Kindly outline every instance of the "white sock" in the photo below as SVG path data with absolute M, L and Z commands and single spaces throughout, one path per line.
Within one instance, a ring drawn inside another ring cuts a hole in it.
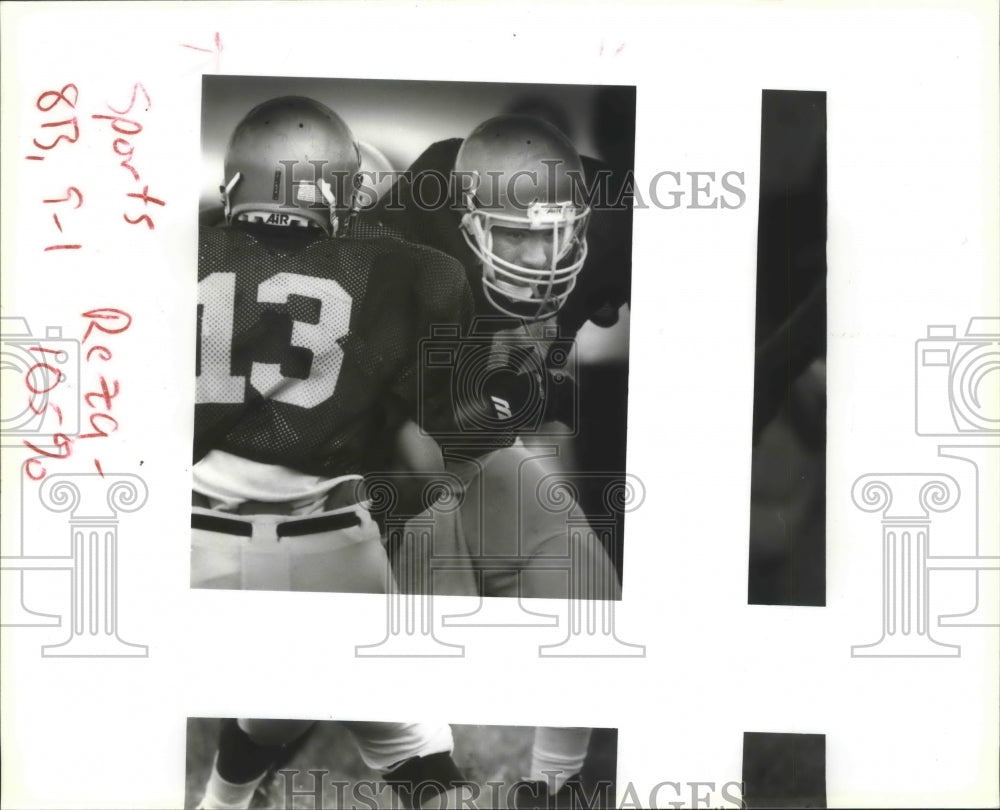
M 205 795 L 199 806 L 200 810 L 247 810 L 256 790 L 265 777 L 266 773 L 248 783 L 238 784 L 229 782 L 220 776 L 216 766 L 217 756 L 213 764 L 212 772 L 206 787 Z
M 568 779 L 581 771 L 585 760 L 592 730 L 588 728 L 571 728 L 537 727 L 533 746 L 530 779 L 546 782 L 552 793 L 562 788 Z

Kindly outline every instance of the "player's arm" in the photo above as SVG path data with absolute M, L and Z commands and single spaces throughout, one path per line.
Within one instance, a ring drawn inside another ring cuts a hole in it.
M 412 419 L 407 419 L 399 428 L 396 435 L 393 449 L 394 453 L 394 469 L 404 473 L 445 471 L 441 449 L 437 442 L 431 435 L 424 433 Z
M 397 488 L 398 512 L 420 512 L 420 501 L 427 474 L 446 471 L 441 450 L 434 436 L 452 431 L 455 421 L 449 390 L 424 378 L 423 357 L 423 341 L 431 337 L 433 327 L 443 325 L 463 327 L 471 318 L 471 296 L 465 276 L 457 262 L 444 254 L 423 247 L 415 254 L 419 268 L 409 291 L 416 314 L 413 337 L 413 360 L 401 369 L 386 407 L 388 414 L 386 423 L 392 431 L 389 465 Z
M 423 350 L 436 331 L 446 326 L 449 335 L 458 335 L 458 342 L 469 334 L 474 312 L 472 292 L 463 267 L 457 260 L 437 250 L 422 248 L 422 263 L 420 275 L 415 286 L 416 328 L 421 350 L 415 361 L 415 377 L 419 382 L 415 403 L 416 422 L 424 432 L 434 435 L 454 433 L 459 422 L 457 413 L 460 403 L 455 402 L 450 370 L 423 365 L 427 359 Z

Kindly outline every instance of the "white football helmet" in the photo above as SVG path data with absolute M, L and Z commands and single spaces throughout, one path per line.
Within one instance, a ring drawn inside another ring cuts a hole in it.
M 318 226 L 329 234 L 337 234 L 342 218 L 355 211 L 358 174 L 361 162 L 360 149 L 351 131 L 339 116 L 322 104 L 306 97 L 286 96 L 264 102 L 249 112 L 236 127 L 227 147 L 224 166 L 225 185 L 220 187 L 227 224 L 239 220 L 286 226 Z
M 586 228 L 590 210 L 582 201 L 585 181 L 581 159 L 572 143 L 560 131 L 538 118 L 516 115 L 502 115 L 480 124 L 463 142 L 457 155 L 453 176 L 464 210 L 461 225 L 464 238 L 483 266 L 482 282 L 486 298 L 499 313 L 531 321 L 547 319 L 559 311 L 572 291 L 587 255 Z M 496 227 L 541 232 L 551 238 L 546 267 L 529 267 L 506 260 L 495 253 L 492 229 Z
M 359 192 L 359 207 L 363 210 L 374 208 L 376 204 L 392 186 L 395 180 L 395 168 L 389 159 L 377 146 L 363 141 L 358 141 L 361 157 Z

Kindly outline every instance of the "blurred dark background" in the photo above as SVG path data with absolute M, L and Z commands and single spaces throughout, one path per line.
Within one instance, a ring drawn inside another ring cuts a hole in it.
M 826 311 L 827 164 L 826 159 L 826 92 L 815 91 L 764 90 L 762 96 L 760 189 L 758 235 L 753 435 L 748 590 L 749 604 L 825 605 Z

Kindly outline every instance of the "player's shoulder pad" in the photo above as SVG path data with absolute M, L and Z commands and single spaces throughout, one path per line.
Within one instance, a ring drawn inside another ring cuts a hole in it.
M 408 169 L 407 173 L 413 176 L 419 173 L 436 171 L 448 176 L 454 167 L 456 158 L 462 143 L 463 138 L 452 138 L 436 142 L 427 147 Z
M 412 234 L 421 228 L 426 215 L 434 213 L 417 206 L 414 200 L 414 184 L 421 182 L 420 177 L 427 175 L 437 175 L 444 178 L 445 186 L 450 182 L 450 176 L 462 141 L 459 137 L 433 143 L 425 149 L 407 169 L 399 175 L 390 189 L 385 192 L 376 204 L 372 213 L 383 222 L 394 223 L 407 234 Z
M 447 253 L 432 247 L 409 242 L 400 242 L 408 246 L 418 258 L 415 288 L 419 297 L 417 303 L 427 319 L 434 322 L 466 323 L 471 319 L 473 311 L 473 296 L 465 269 L 459 261 Z
M 326 240 L 329 245 L 340 246 L 346 249 L 377 254 L 393 253 L 408 258 L 415 267 L 445 273 L 462 270 L 462 265 L 457 259 L 435 248 L 404 238 L 398 231 L 390 227 L 384 230 L 376 226 L 352 232 L 343 237 Z
M 340 250 L 347 254 L 355 253 L 382 258 L 378 263 L 382 268 L 391 263 L 396 282 L 407 280 L 418 295 L 424 292 L 423 297 L 415 302 L 425 307 L 439 297 L 442 308 L 449 309 L 457 299 L 465 299 L 466 295 L 471 299 L 467 276 L 463 267 L 457 259 L 435 248 L 406 240 L 394 234 L 361 239 L 353 235 L 345 237 L 327 240 L 329 247 L 317 249 Z M 400 278 L 399 273 L 406 271 L 410 276 L 406 279 Z M 391 261 L 394 256 L 398 262 Z
M 249 235 L 240 230 L 233 229 L 223 224 L 199 224 L 199 270 L 215 256 L 220 255 L 216 251 L 223 251 L 233 248 L 244 247 L 251 250 L 256 241 Z
M 355 217 L 351 218 L 344 236 L 348 238 L 361 239 L 370 239 L 389 238 L 406 241 L 406 236 L 396 223 L 381 215 L 376 208 L 364 211 Z
M 202 249 L 221 248 L 228 251 L 241 250 L 264 250 L 277 253 L 290 253 L 309 248 L 323 250 L 325 246 L 335 242 L 317 229 L 303 229 L 272 228 L 264 225 L 244 227 L 240 225 L 211 225 L 199 224 L 199 244 Z

